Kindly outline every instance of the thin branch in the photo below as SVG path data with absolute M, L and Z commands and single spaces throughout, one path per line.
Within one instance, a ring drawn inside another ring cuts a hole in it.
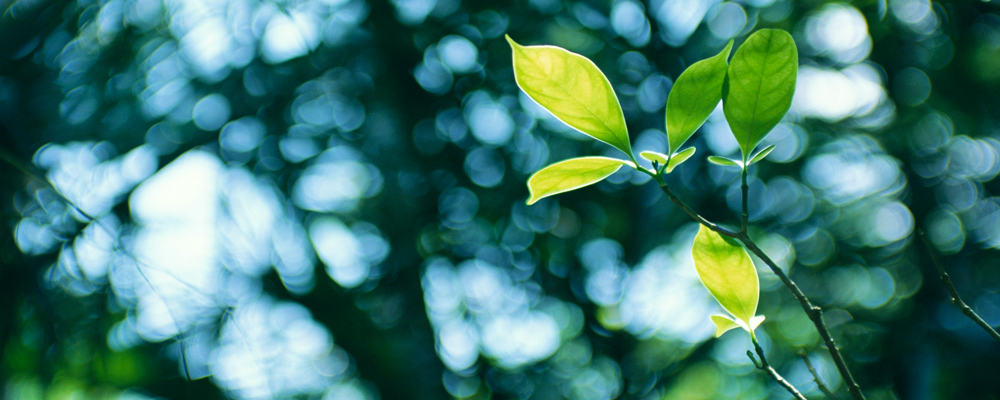
M 742 194 L 742 216 L 740 232 L 743 234 L 746 234 L 748 230 L 748 194 L 749 188 L 747 180 L 748 170 L 749 166 L 745 164 L 741 172 L 742 180 L 741 186 Z
M 686 213 L 701 224 L 718 233 L 725 236 L 737 239 L 740 239 L 740 234 L 721 227 L 699 215 L 684 203 L 676 196 L 675 196 L 665 184 L 660 184 L 660 188 L 667 194 L 669 199 Z
M 767 264 L 772 271 L 792 293 L 815 326 L 846 384 L 854 400 L 865 400 L 864 396 L 852 375 L 834 340 L 826 326 L 822 316 L 822 309 L 812 304 L 802 291 L 798 287 L 777 265 L 767 254 L 762 251 L 746 232 L 736 233 L 717 226 L 695 212 L 669 190 L 661 177 L 658 181 L 663 192 L 668 195 L 671 201 L 677 205 L 694 219 L 716 232 L 736 239 L 743 243 L 747 249 Z
M 827 397 L 833 400 L 840 400 L 840 398 L 827 387 L 820 378 L 813 365 L 808 357 L 805 353 L 799 353 L 800 357 L 802 358 L 808 369 L 812 375 L 817 386 Z
M 798 400 L 807 400 L 796 388 L 779 374 L 770 366 L 765 357 L 762 349 L 755 338 L 752 338 L 753 343 L 757 354 L 760 359 L 759 363 L 754 357 L 751 351 L 747 349 L 747 355 L 757 368 L 767 372 L 770 377 L 783 387 Z
M 918 229 L 918 235 L 924 244 L 930 256 L 932 263 L 940 274 L 940 278 L 950 294 L 952 298 L 952 303 L 956 305 L 961 311 L 964 314 L 971 319 L 997 341 L 1000 342 L 1000 334 L 986 322 L 969 306 L 960 297 L 948 274 L 938 259 L 931 244 L 922 229 Z

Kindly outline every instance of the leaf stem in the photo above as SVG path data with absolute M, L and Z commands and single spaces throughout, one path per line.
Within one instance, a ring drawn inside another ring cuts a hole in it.
M 817 385 L 818 389 L 824 393 L 827 397 L 833 400 L 840 400 L 840 398 L 827 387 L 820 378 L 813 365 L 807 355 L 803 352 L 798 354 L 802 358 L 808 369 L 814 378 L 814 380 Z
M 757 354 L 760 360 L 759 364 L 750 350 L 747 350 L 747 354 L 756 367 L 768 373 L 768 375 L 797 399 L 802 400 L 807 400 L 796 388 L 779 374 L 770 366 L 765 357 L 764 352 L 755 338 L 751 337 Z
M 667 186 L 661 176 L 657 181 L 660 185 L 661 189 L 670 199 L 676 205 L 695 220 L 716 232 L 722 235 L 737 239 L 750 251 L 767 264 L 772 271 L 792 293 L 815 326 L 832 357 L 852 396 L 856 400 L 865 400 L 864 396 L 852 375 L 834 340 L 826 326 L 822 316 L 822 308 L 814 306 L 799 288 L 777 265 L 767 254 L 762 251 L 746 232 L 732 232 L 709 221 L 695 212 L 674 194 Z
M 960 297 L 948 274 L 934 252 L 933 248 L 922 229 L 918 229 L 918 235 L 924 244 L 930 256 L 932 263 L 938 271 L 941 280 L 952 297 L 952 303 L 956 305 L 961 311 L 964 314 L 971 319 L 997 341 L 1000 342 L 1000 334 L 986 322 L 969 306 Z

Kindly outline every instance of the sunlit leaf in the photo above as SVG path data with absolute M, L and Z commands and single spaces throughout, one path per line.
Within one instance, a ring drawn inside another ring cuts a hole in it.
M 712 163 L 719 165 L 726 166 L 734 166 L 742 168 L 743 165 L 741 161 L 728 159 L 728 158 L 717 156 L 709 156 L 707 160 Z
M 593 62 L 585 57 L 554 46 L 521 46 L 507 36 L 508 41 L 512 47 L 515 79 L 519 87 L 530 97 L 566 124 L 586 134 L 615 147 L 632 157 L 630 142 L 622 110 L 609 81 Z
M 731 40 L 722 51 L 714 56 L 695 63 L 682 72 L 669 92 L 666 109 L 666 126 L 670 152 L 677 151 L 707 119 L 722 98 L 722 88 L 725 80 L 727 69 L 727 61 L 733 44 Z
M 741 326 L 737 322 L 726 316 L 722 315 L 713 315 L 709 317 L 715 324 L 717 329 L 716 330 L 715 337 L 719 337 L 726 332 L 732 329 L 736 328 Z
M 528 184 L 530 196 L 526 204 L 530 205 L 545 197 L 577 189 L 600 181 L 617 171 L 624 165 L 634 165 L 630 162 L 625 160 L 603 157 L 581 157 L 567 160 L 547 166 L 529 177 Z
M 724 113 L 734 135 L 741 148 L 744 161 L 756 146 L 784 116 L 790 107 L 796 84 L 798 65 L 797 49 L 791 35 L 782 30 L 764 29 L 754 33 L 737 50 L 728 68 L 728 89 L 723 95 Z
M 664 154 L 658 152 L 652 151 L 642 151 L 640 154 L 641 157 L 649 161 L 658 163 L 661 165 L 668 163 L 668 156 Z
M 696 149 L 695 147 L 690 147 L 673 155 L 669 162 L 666 171 L 668 173 L 672 172 L 676 167 L 687 160 L 695 153 Z
M 773 144 L 766 147 L 759 152 L 751 158 L 747 165 L 751 165 L 764 159 L 768 155 L 772 152 L 776 145 Z
M 746 250 L 732 239 L 723 236 L 702 225 L 693 243 L 692 252 L 696 269 L 701 280 L 710 292 L 729 313 L 749 326 L 752 319 L 755 315 L 759 296 L 759 283 L 756 270 Z
M 749 326 L 751 331 L 755 330 L 765 319 L 765 315 L 757 315 L 759 316 L 754 316 L 749 322 Z

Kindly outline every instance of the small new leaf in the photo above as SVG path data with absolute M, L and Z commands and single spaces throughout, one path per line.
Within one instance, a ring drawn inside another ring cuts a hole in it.
M 666 108 L 666 124 L 669 146 L 668 152 L 676 152 L 707 119 L 722 98 L 722 89 L 726 76 L 729 56 L 734 42 L 730 41 L 722 51 L 714 56 L 695 63 L 682 72 L 669 92 Z
M 667 164 L 668 160 L 668 156 L 664 154 L 658 152 L 652 151 L 642 151 L 640 154 L 641 157 L 649 161 L 658 163 L 661 165 Z
M 622 110 L 610 82 L 594 63 L 585 57 L 554 46 L 521 46 L 506 36 L 512 48 L 515 80 L 520 88 L 530 97 L 560 120 L 583 133 L 618 148 L 632 158 L 631 146 Z
M 735 166 L 740 168 L 744 167 L 741 161 L 728 159 L 728 158 L 717 156 L 709 156 L 708 161 L 715 164 L 725 166 Z
M 734 328 L 739 327 L 750 333 L 751 337 L 755 337 L 755 333 L 753 332 L 766 317 L 762 315 L 756 316 L 750 319 L 750 324 L 749 328 L 743 320 L 734 320 L 728 316 L 722 315 L 714 315 L 710 316 L 717 329 L 714 337 L 719 337 L 726 332 Z
M 695 153 L 696 149 L 695 147 L 690 147 L 673 155 L 668 164 L 666 171 L 668 173 L 672 172 L 676 167 L 687 160 Z
M 641 157 L 649 161 L 662 165 L 666 165 L 665 173 L 671 173 L 676 167 L 690 158 L 695 152 L 697 148 L 691 147 L 676 153 L 668 159 L 667 155 L 653 151 L 644 151 L 640 153 Z
M 728 312 L 749 327 L 755 314 L 759 297 L 759 282 L 756 270 L 746 250 L 732 239 L 723 236 L 702 225 L 693 242 L 692 253 L 697 272 L 702 282 L 713 296 Z
M 602 180 L 619 170 L 624 165 L 634 166 L 629 161 L 605 157 L 581 157 L 567 160 L 547 166 L 530 177 L 528 183 L 530 197 L 526 203 L 530 205 L 545 197 L 569 191 L 593 184 Z
M 751 158 L 747 165 L 751 165 L 762 160 L 773 151 L 773 150 L 777 145 L 773 144 L 766 147 L 759 152 Z
M 728 69 L 728 90 L 723 95 L 724 114 L 741 149 L 745 161 L 756 146 L 786 114 L 790 107 L 796 84 L 798 65 L 797 49 L 791 35 L 782 30 L 763 29 L 752 34 L 734 55 Z
M 711 315 L 710 318 L 715 324 L 717 329 L 716 330 L 715 337 L 717 338 L 726 332 L 732 329 L 736 328 L 741 326 L 737 322 L 726 316 L 722 315 Z

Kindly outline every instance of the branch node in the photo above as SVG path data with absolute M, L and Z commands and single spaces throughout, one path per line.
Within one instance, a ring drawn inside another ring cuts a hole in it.
M 757 369 L 764 369 L 764 368 L 757 360 L 754 356 L 752 352 L 753 351 L 747 350 L 747 356 L 750 358 L 754 365 Z

